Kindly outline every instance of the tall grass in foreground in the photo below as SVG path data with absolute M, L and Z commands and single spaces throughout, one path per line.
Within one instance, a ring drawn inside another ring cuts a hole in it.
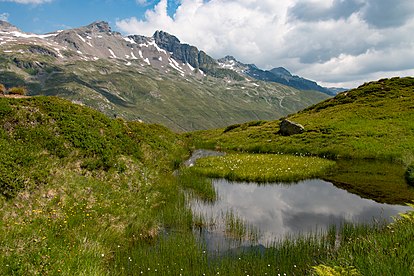
M 311 157 L 277 154 L 227 154 L 226 156 L 210 157 L 199 159 L 196 164 L 192 169 L 201 174 L 209 177 L 218 178 L 225 178 L 230 180 L 264 182 L 290 182 L 317 177 L 322 175 L 335 166 L 335 162 L 329 160 L 316 157 Z
M 352 272 L 361 275 L 414 275 L 414 210 L 404 214 L 393 223 L 383 228 L 377 229 L 368 228 L 361 232 L 361 227 L 356 226 L 345 229 L 350 235 L 343 235 L 340 248 L 326 261 L 322 265 L 315 267 L 315 271 L 320 275 L 336 275 L 345 269 Z M 414 203 L 408 205 L 414 208 Z M 337 274 L 328 274 L 333 272 Z M 357 274 L 348 274 L 352 276 Z

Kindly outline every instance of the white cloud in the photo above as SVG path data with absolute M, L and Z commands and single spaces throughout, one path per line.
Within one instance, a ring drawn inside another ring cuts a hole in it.
M 182 41 L 196 46 L 216 58 L 231 54 L 244 63 L 254 63 L 265 69 L 282 66 L 296 74 L 330 85 L 340 84 L 348 87 L 352 87 L 377 77 L 398 75 L 402 73 L 412 74 L 414 67 L 409 61 L 414 59 L 414 39 L 411 34 L 414 27 L 414 4 L 408 4 L 402 0 L 395 0 L 403 4 L 404 8 L 392 8 L 386 0 L 280 0 L 276 1 L 272 0 L 182 0 L 173 17 L 167 14 L 168 0 L 162 0 L 152 9 L 147 10 L 144 19 L 130 18 L 118 21 L 117 27 L 125 33 L 151 35 L 157 30 L 163 30 L 175 35 Z M 383 21 L 377 15 L 382 15 Z
M 49 3 L 53 1 L 54 0 L 0 0 L 0 2 L 13 2 L 21 4 L 40 4 Z
M 0 20 L 4 21 L 8 21 L 9 15 L 8 13 L 1 13 L 0 16 Z
M 136 3 L 142 6 L 146 6 L 150 5 L 155 1 L 153 0 L 136 0 Z

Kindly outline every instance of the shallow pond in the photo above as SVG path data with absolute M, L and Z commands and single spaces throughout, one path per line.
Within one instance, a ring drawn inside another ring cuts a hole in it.
M 301 234 L 319 233 L 326 230 L 332 225 L 341 226 L 344 222 L 355 223 L 380 223 L 385 221 L 389 222 L 400 213 L 410 210 L 409 206 L 378 203 L 371 199 L 365 198 L 337 187 L 330 182 L 321 179 L 307 180 L 292 184 L 278 183 L 259 184 L 255 183 L 233 182 L 222 179 L 217 179 L 212 181 L 219 197 L 215 203 L 206 203 L 197 199 L 193 199 L 189 202 L 194 215 L 200 220 L 201 227 L 195 230 L 205 243 L 210 251 L 220 251 L 243 246 L 258 245 L 266 247 L 275 241 L 282 240 L 287 237 L 294 237 Z M 197 155 L 214 155 L 214 152 L 198 152 Z M 236 228 L 245 228 L 249 230 L 244 232 Z M 196 161 L 193 158 L 191 164 Z
M 290 236 L 320 232 L 328 229 L 330 225 L 340 226 L 343 222 L 362 223 L 375 223 L 384 221 L 391 221 L 392 217 L 409 210 L 408 206 L 383 204 L 367 199 L 338 188 L 328 182 L 321 180 L 310 180 L 302 181 L 296 184 L 282 184 L 278 183 L 263 185 L 252 183 L 235 183 L 220 179 L 213 182 L 218 194 L 218 199 L 213 205 L 196 200 L 191 201 L 191 207 L 195 215 L 202 215 L 207 221 L 213 222 L 214 226 L 204 228 L 200 233 L 206 241 L 209 248 L 214 250 L 223 246 L 234 247 L 239 246 L 240 242 L 231 239 L 226 229 L 226 216 L 229 212 L 239 219 L 245 222 L 247 226 L 253 226 L 257 240 L 253 243 L 266 246 L 274 241 Z M 240 243 L 247 245 L 252 244 L 252 241 L 247 239 Z

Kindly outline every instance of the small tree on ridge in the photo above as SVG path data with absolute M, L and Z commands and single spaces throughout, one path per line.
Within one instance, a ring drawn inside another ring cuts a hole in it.
M 4 95 L 6 91 L 6 87 L 4 85 L 0 83 L 0 95 Z
M 27 93 L 27 89 L 24 87 L 13 87 L 8 90 L 8 91 L 10 95 L 26 95 Z

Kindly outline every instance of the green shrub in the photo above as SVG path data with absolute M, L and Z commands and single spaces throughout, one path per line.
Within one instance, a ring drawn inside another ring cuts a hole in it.
M 235 124 L 233 125 L 228 126 L 224 129 L 223 133 L 225 133 L 235 129 L 241 126 L 239 125 L 241 124 Z
M 23 87 L 13 87 L 8 90 L 9 94 L 14 95 L 26 95 L 28 91 L 27 92 L 27 88 Z
M 414 186 L 414 164 L 412 164 L 408 166 L 405 173 L 405 178 L 408 184 Z
M 0 94 L 3 95 L 5 94 L 6 89 L 4 85 L 0 83 Z

